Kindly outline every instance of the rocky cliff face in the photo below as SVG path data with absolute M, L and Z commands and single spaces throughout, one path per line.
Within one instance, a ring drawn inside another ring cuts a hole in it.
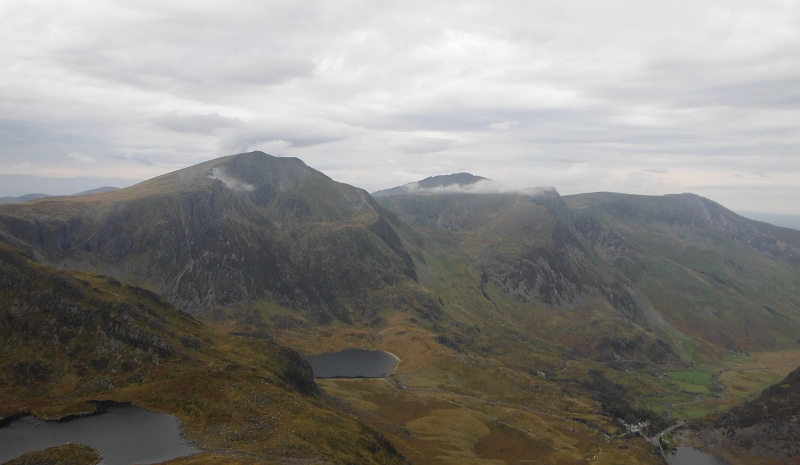
M 127 189 L 85 197 L 62 198 L 8 206 L 0 210 L 0 239 L 59 267 L 100 271 L 158 292 L 184 311 L 197 316 L 219 307 L 269 298 L 303 312 L 315 322 L 348 321 L 355 302 L 371 291 L 416 278 L 414 263 L 389 216 L 365 191 L 337 183 L 297 159 L 276 158 L 256 151 L 215 160 L 156 178 Z
M 547 195 L 503 194 L 470 194 L 400 195 L 380 198 L 381 202 L 404 222 L 424 232 L 448 231 L 459 246 L 453 253 L 468 253 L 473 257 L 484 283 L 492 282 L 514 299 L 527 303 L 541 301 L 551 305 L 569 305 L 582 300 L 587 280 L 586 265 L 582 247 L 569 225 L 567 210 L 557 193 L 548 192 Z
M 422 248 L 435 255 L 450 254 L 466 256 L 465 260 L 480 278 L 480 287 L 484 297 L 491 300 L 487 290 L 491 287 L 498 289 L 507 299 L 529 307 L 545 305 L 552 312 L 575 312 L 569 317 L 582 322 L 587 308 L 598 305 L 598 301 L 606 301 L 603 319 L 626 329 L 616 334 L 583 334 L 578 337 L 588 340 L 582 354 L 614 366 L 639 367 L 654 363 L 667 364 L 679 361 L 680 355 L 670 347 L 669 334 L 638 331 L 636 327 L 652 330 L 658 314 L 627 280 L 606 269 L 610 257 L 627 252 L 625 239 L 595 219 L 578 221 L 555 190 L 545 189 L 527 193 L 394 195 L 379 198 L 380 203 L 393 212 L 417 233 Z M 614 249 L 604 255 L 605 259 L 598 259 L 595 250 Z M 655 325 L 668 325 L 662 320 Z M 498 310 L 502 306 L 492 301 Z

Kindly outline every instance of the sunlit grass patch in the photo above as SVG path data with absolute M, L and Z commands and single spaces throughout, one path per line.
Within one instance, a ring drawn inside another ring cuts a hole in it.
M 700 418 L 706 415 L 716 412 L 718 407 L 708 402 L 700 402 L 675 407 L 672 412 L 674 418 L 678 418 L 688 420 Z
M 680 390 L 686 392 L 694 394 L 702 394 L 707 395 L 715 392 L 716 385 L 713 373 L 703 370 L 696 369 L 684 371 L 671 371 L 664 374 L 668 377 L 673 380 Z
M 502 425 L 492 425 L 490 434 L 483 437 L 475 444 L 475 452 L 482 458 L 501 460 L 508 465 L 517 464 L 536 464 L 543 463 L 554 451 L 545 443 L 522 431 Z

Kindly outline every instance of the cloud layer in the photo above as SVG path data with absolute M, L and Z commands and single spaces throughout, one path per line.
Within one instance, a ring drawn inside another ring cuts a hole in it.
M 736 209 L 800 214 L 800 34 L 800 3 L 794 0 L 637 2 L 633 1 L 446 2 L 286 1 L 77 1 L 60 3 L 10 0 L 0 5 L 0 172 L 52 176 L 114 176 L 141 179 L 223 155 L 256 149 L 283 156 L 298 156 L 335 179 L 373 191 L 440 174 L 468 171 L 516 188 L 553 184 L 562 194 L 604 190 L 649 194 L 695 191 Z

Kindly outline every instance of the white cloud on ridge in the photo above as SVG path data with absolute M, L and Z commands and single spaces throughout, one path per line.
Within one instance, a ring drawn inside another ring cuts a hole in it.
M 221 167 L 216 167 L 211 170 L 211 174 L 208 175 L 209 178 L 218 180 L 222 182 L 230 189 L 236 192 L 251 192 L 255 190 L 255 186 L 245 182 L 230 175 Z
M 483 179 L 474 183 L 468 184 L 452 184 L 445 186 L 439 186 L 431 188 L 420 188 L 418 182 L 409 183 L 402 186 L 404 190 L 411 194 L 420 195 L 450 193 L 480 194 L 493 193 L 499 193 L 507 190 L 499 183 L 489 179 Z
M 537 197 L 545 195 L 558 195 L 557 189 L 552 186 L 537 186 L 520 189 L 510 187 L 496 181 L 489 179 L 483 179 L 474 183 L 468 184 L 452 184 L 445 186 L 441 186 L 430 188 L 425 188 L 419 187 L 419 182 L 412 182 L 401 186 L 403 190 L 409 194 L 418 195 L 453 194 L 500 194 L 517 193 L 529 196 Z

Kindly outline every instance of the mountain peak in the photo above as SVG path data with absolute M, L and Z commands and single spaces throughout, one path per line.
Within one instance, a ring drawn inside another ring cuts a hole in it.
M 416 182 L 418 188 L 431 189 L 441 187 L 446 187 L 455 185 L 462 186 L 472 185 L 482 181 L 491 181 L 490 179 L 474 175 L 470 173 L 463 172 L 453 174 L 432 176 Z
M 439 193 L 472 193 L 495 192 L 499 190 L 499 183 L 487 178 L 474 175 L 470 173 L 463 172 L 453 174 L 432 176 L 418 181 L 405 184 L 405 185 L 378 191 L 371 194 L 375 197 L 382 197 L 403 194 L 415 194 L 419 195 Z

